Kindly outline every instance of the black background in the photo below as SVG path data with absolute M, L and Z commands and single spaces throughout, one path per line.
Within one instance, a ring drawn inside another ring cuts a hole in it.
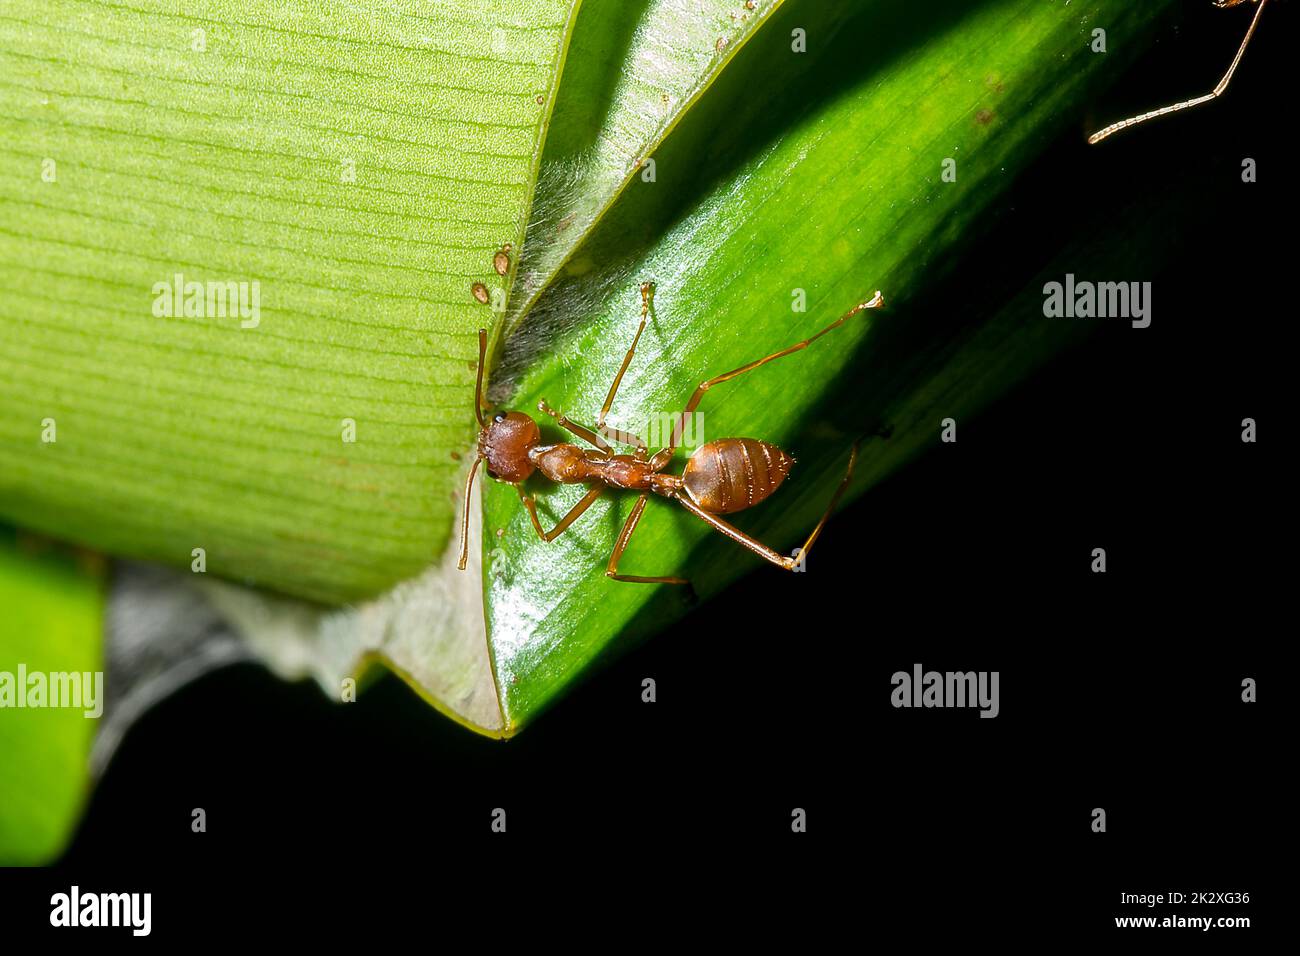
M 1226 99 L 1089 149 L 1082 135 L 1097 124 L 1208 89 L 1231 58 L 1250 15 L 1188 3 L 1181 22 L 1033 167 L 994 230 L 999 266 L 977 252 L 952 281 L 957 288 L 1035 273 L 1034 251 L 1060 247 L 1083 215 L 1179 177 L 1196 230 L 1182 235 L 1154 281 L 1152 328 L 1110 324 L 909 467 L 838 515 L 818 546 L 815 574 L 784 575 L 759 567 L 731 592 L 596 674 L 514 741 L 481 740 L 442 717 L 389 677 L 346 707 L 247 665 L 212 675 L 155 709 L 134 728 L 95 793 L 69 852 L 54 870 L 9 881 L 42 900 L 22 910 L 46 921 L 48 893 L 69 886 L 152 890 L 156 939 L 194 919 L 214 932 L 236 913 L 282 914 L 326 884 L 341 906 L 294 929 L 368 926 L 363 891 L 436 894 L 406 916 L 437 922 L 441 889 L 475 882 L 484 900 L 528 897 L 537 888 L 584 897 L 628 867 L 657 882 L 656 909 L 672 910 L 675 890 L 728 868 L 707 893 L 729 908 L 727 889 L 753 882 L 786 897 L 795 923 L 803 905 L 825 905 L 875 931 L 1004 940 L 1031 929 L 1054 937 L 1241 946 L 1263 940 L 1279 904 L 1281 712 L 1287 676 L 1276 651 L 1289 625 L 1281 456 L 1287 418 L 1280 404 L 1291 372 L 1293 178 L 1281 146 L 1283 74 L 1294 9 L 1274 3 Z M 920 662 L 928 669 L 1000 671 L 1001 714 L 891 708 L 891 674 Z M 1249 906 L 1175 906 L 1182 916 L 1250 915 L 1251 930 L 1118 930 L 1112 917 L 1169 912 L 1119 905 L 1120 892 L 1250 891 Z M 490 833 L 492 808 L 507 809 L 508 834 Z M 1259 183 L 1241 183 L 1243 157 L 1259 161 Z M 1242 418 L 1258 420 L 1259 443 L 1241 443 Z M 1241 702 L 1243 677 L 1258 679 L 1260 702 Z M 191 808 L 206 809 L 208 833 L 190 833 Z M 791 808 L 807 809 L 808 833 L 791 833 Z M 1092 548 L 1107 549 L 1108 573 L 1090 572 Z M 1092 807 L 1107 809 L 1107 833 L 1090 831 Z M 642 678 L 657 680 L 658 702 L 641 702 Z M 751 928 L 783 914 L 748 911 Z

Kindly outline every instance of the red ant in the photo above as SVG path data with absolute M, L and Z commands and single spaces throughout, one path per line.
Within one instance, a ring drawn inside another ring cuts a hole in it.
M 487 476 L 515 487 L 539 537 L 548 543 L 564 532 L 608 487 L 641 492 L 619 535 L 605 573 L 618 582 L 689 584 L 684 578 L 669 576 L 639 576 L 619 574 L 617 568 L 651 493 L 672 500 L 742 546 L 784 570 L 800 567 L 851 479 L 857 452 L 856 441 L 851 450 L 846 472 L 823 515 L 795 557 L 784 556 L 718 517 L 754 506 L 771 495 L 785 479 L 795 460 L 776 445 L 748 438 L 724 438 L 704 444 L 690 456 L 681 475 L 663 473 L 682 438 L 685 423 L 710 388 L 804 348 L 857 313 L 884 304 L 880 292 L 806 340 L 700 384 L 674 424 L 669 445 L 650 456 L 645 441 L 629 433 L 606 428 L 605 421 L 647 321 L 653 302 L 654 283 L 641 284 L 642 307 L 639 327 L 610 388 L 594 429 L 578 425 L 540 401 L 537 408 L 592 448 L 566 443 L 542 445 L 539 425 L 528 415 L 518 411 L 498 412 L 485 420 L 481 397 L 486 351 L 486 330 L 479 330 L 479 357 L 474 409 L 480 428 L 476 458 L 466 480 L 459 567 L 463 571 L 467 562 L 470 492 L 480 462 L 487 461 Z M 590 489 L 549 532 L 542 529 L 534 499 L 519 486 L 536 470 L 557 483 L 591 485 Z M 616 454 L 601 434 L 636 449 L 633 454 Z
M 1205 95 L 1177 103 L 1115 123 L 1091 135 L 1088 140 L 1089 144 L 1096 144 L 1122 130 L 1156 118 L 1197 106 L 1215 99 L 1224 93 L 1232 79 L 1255 32 L 1267 0 L 1250 0 L 1258 4 L 1255 14 L 1235 57 L 1226 73 L 1212 91 Z M 1224 9 L 1238 6 L 1247 0 L 1215 0 L 1215 6 Z

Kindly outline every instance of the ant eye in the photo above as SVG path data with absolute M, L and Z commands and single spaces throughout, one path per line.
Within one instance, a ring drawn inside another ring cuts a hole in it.
M 493 420 L 498 423 L 502 422 L 506 420 L 507 416 L 504 412 L 499 412 L 494 415 Z
M 494 480 L 499 480 L 499 475 L 488 466 L 485 470 L 488 477 Z

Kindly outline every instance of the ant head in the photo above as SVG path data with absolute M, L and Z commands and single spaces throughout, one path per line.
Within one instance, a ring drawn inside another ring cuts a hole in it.
M 488 477 L 511 484 L 517 484 L 527 479 L 536 468 L 528 453 L 540 442 L 540 428 L 530 416 L 518 411 L 496 412 L 481 428 L 478 441 L 478 454 L 486 463 Z
M 486 358 L 487 334 L 485 328 L 478 331 L 479 353 L 474 403 L 474 413 L 480 428 L 476 456 L 465 481 L 461 533 L 461 548 L 458 567 L 464 571 L 468 559 L 471 491 L 480 464 L 486 461 L 488 476 L 516 486 L 529 477 L 536 468 L 528 453 L 540 442 L 540 430 L 534 419 L 520 412 L 498 412 L 489 419 L 485 417 L 483 409 L 483 381 Z

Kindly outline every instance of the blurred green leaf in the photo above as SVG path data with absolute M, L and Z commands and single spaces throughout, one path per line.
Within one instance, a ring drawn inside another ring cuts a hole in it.
M 20 665 L 30 674 L 102 672 L 101 641 L 103 612 L 101 559 L 83 553 L 73 557 L 33 538 L 16 539 L 11 530 L 0 530 L 0 674 L 17 676 Z M 89 786 L 89 753 L 97 721 L 86 717 L 84 708 L 6 707 L 0 710 L 0 865 L 28 865 L 46 862 L 60 852 L 74 828 Z

